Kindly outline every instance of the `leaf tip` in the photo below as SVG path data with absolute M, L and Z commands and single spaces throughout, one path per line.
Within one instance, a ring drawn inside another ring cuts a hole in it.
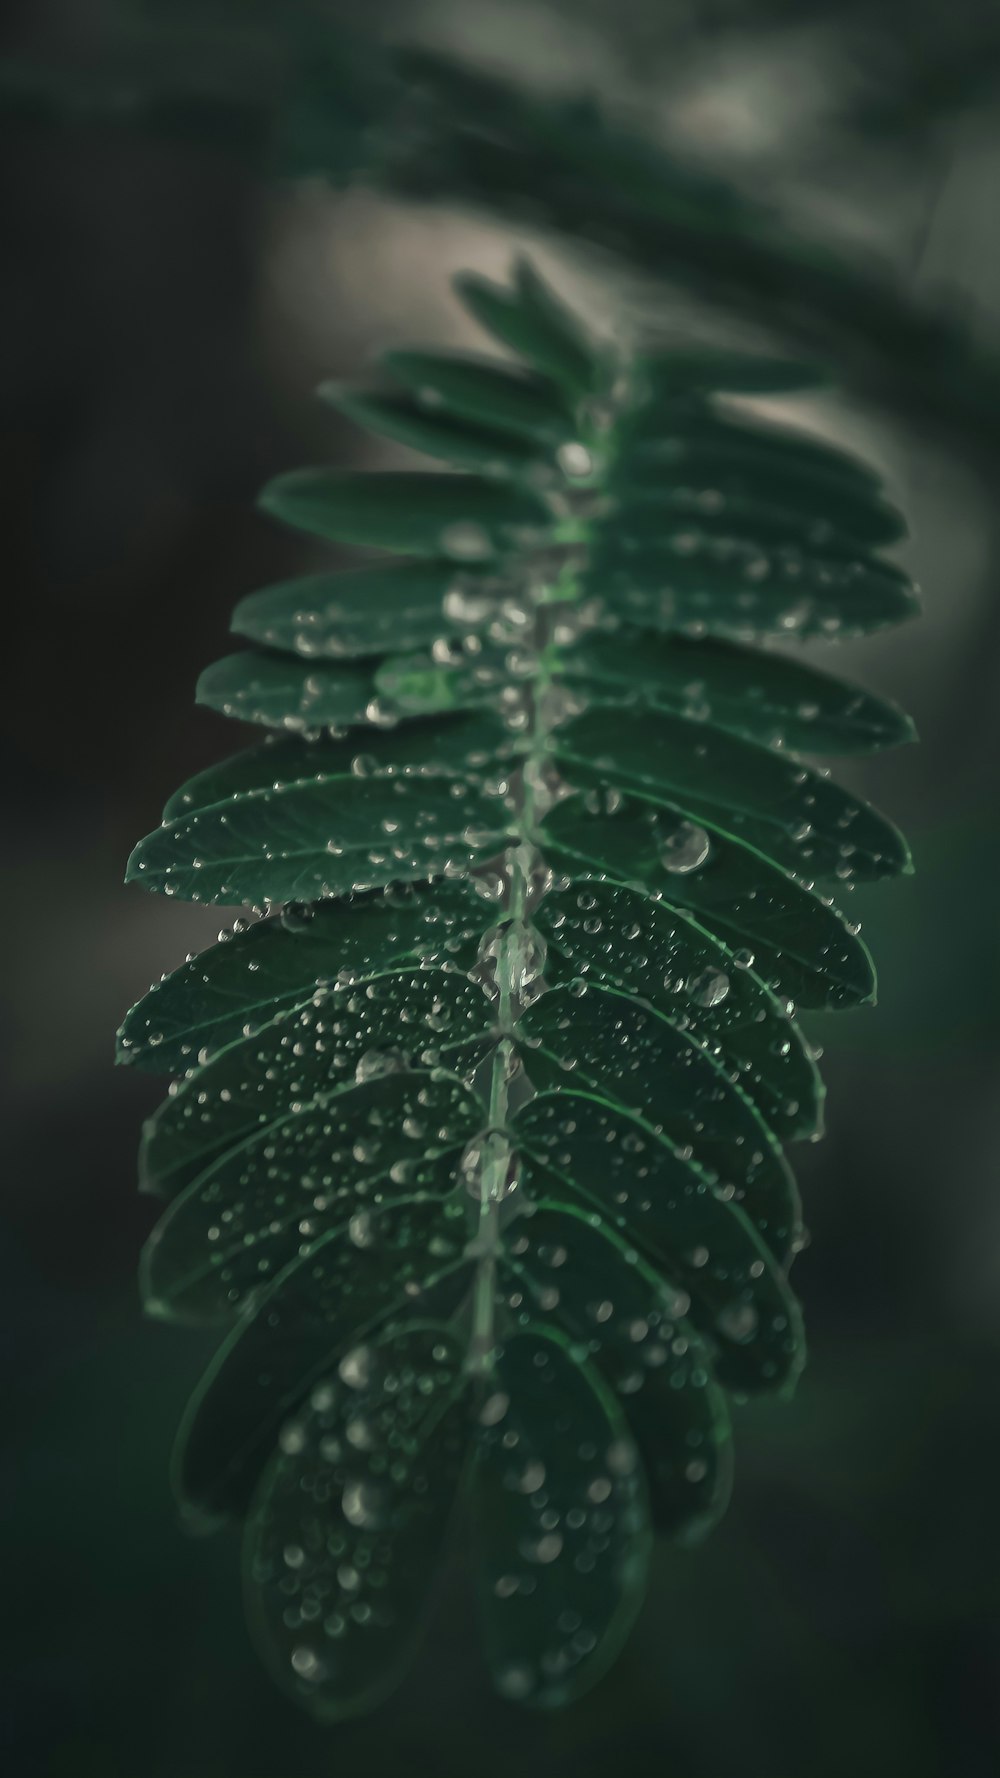
M 136 844 L 128 858 L 123 881 L 127 885 L 137 881 L 146 884 L 146 879 L 144 875 L 146 861 L 143 855 L 146 846 L 148 835 Z

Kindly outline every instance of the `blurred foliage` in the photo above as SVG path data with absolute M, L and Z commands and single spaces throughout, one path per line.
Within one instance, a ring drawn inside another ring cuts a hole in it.
M 0 104 L 13 117 L 154 132 L 253 153 L 279 178 L 323 176 L 339 184 L 370 181 L 411 200 L 483 207 L 519 226 L 554 230 L 767 326 L 822 353 L 849 385 L 947 433 L 962 449 L 994 448 L 1000 392 L 1000 347 L 976 341 L 965 317 L 915 299 L 886 260 L 878 267 L 783 219 L 745 187 L 715 173 L 698 158 L 657 144 L 611 117 L 591 95 L 534 92 L 425 48 L 383 46 L 372 38 L 336 28 L 335 10 L 303 5 L 281 10 L 255 5 L 234 15 L 227 7 L 209 8 L 210 31 L 185 33 L 174 17 L 165 32 L 133 32 L 103 55 L 99 69 L 66 69 L 22 59 L 0 66 Z M 966 81 L 983 80 L 991 61 L 989 32 L 969 15 L 971 49 L 959 61 Z M 862 134 L 891 135 L 883 91 L 879 107 L 861 95 L 846 105 L 850 121 Z M 908 109 L 930 115 L 912 65 L 896 71 L 899 132 Z M 870 18 L 852 53 L 863 66 L 876 28 Z M 956 72 L 948 86 L 954 102 L 964 76 Z

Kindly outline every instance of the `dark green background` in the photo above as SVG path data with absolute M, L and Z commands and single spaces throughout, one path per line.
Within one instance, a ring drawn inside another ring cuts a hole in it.
M 447 341 L 459 324 L 446 276 L 463 264 L 499 270 L 516 241 L 455 214 L 432 217 L 364 197 L 265 187 L 240 155 L 101 131 L 2 130 L 0 340 L 5 508 L 3 737 L 5 1134 L 0 1297 L 6 1365 L 3 1734 L 15 1778 L 317 1778 L 329 1772 L 578 1778 L 618 1771 L 645 1778 L 993 1778 L 1000 1753 L 1000 1265 L 997 760 L 1000 737 L 1000 591 L 995 454 L 964 461 L 917 424 L 906 434 L 840 399 L 804 411 L 882 461 L 917 533 L 909 555 L 927 594 L 922 624 L 826 659 L 898 698 L 915 714 L 923 744 L 852 773 L 910 832 L 918 875 L 854 899 L 882 971 L 879 1009 L 823 1021 L 830 1136 L 799 1155 L 812 1244 L 795 1266 L 813 1355 L 795 1402 L 739 1412 L 737 1497 L 725 1525 L 697 1552 L 659 1550 L 645 1614 L 617 1669 L 582 1706 L 548 1719 L 493 1700 L 482 1672 L 459 1546 L 426 1650 L 406 1687 L 374 1719 L 321 1733 L 295 1714 L 256 1667 L 241 1624 L 236 1540 L 189 1541 L 176 1524 L 166 1482 L 171 1430 L 207 1351 L 201 1340 L 140 1321 L 132 1274 L 152 1209 L 135 1196 L 134 1143 L 158 1084 L 110 1070 L 114 1026 L 157 973 L 213 937 L 219 918 L 122 888 L 125 857 L 177 782 L 234 744 L 224 724 L 191 706 L 198 669 L 225 649 L 226 614 L 239 595 L 304 563 L 301 546 L 253 513 L 255 489 L 276 471 L 327 452 L 341 463 L 391 461 L 308 400 L 320 375 L 349 375 L 371 348 L 415 337 Z M 600 80 L 610 94 L 642 101 L 821 231 L 831 222 L 895 265 L 917 301 L 947 290 L 984 341 L 1000 340 L 995 9 L 696 6 L 414 4 L 325 9 L 363 23 L 405 21 L 439 41 L 562 84 Z M 117 42 L 124 6 L 21 6 L 9 48 L 100 67 Z M 670 316 L 669 298 L 606 282 L 541 248 L 542 265 L 604 325 L 616 310 Z M 232 11 L 176 5 L 170 20 L 219 20 L 213 51 L 225 64 Z M 170 9 L 131 6 L 144 30 Z

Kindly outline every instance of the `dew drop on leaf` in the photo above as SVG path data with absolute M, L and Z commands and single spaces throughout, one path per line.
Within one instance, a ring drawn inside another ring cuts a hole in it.
M 700 1006 L 710 1008 L 720 1004 L 730 993 L 730 979 L 726 972 L 720 969 L 708 969 L 691 979 L 688 989 L 691 998 Z
M 491 552 L 489 536 L 482 526 L 470 521 L 457 521 L 443 527 L 440 540 L 443 553 L 454 560 L 474 561 L 488 558 Z
M 659 855 L 662 866 L 669 874 L 685 874 L 699 869 L 708 859 L 711 851 L 711 842 L 705 829 L 695 824 L 684 821 L 661 841 Z
M 584 444 L 576 441 L 567 441 L 560 445 L 557 451 L 557 463 L 563 474 L 572 479 L 581 479 L 590 475 L 594 467 L 592 454 Z
M 341 1360 L 338 1366 L 338 1373 L 341 1378 L 350 1388 L 359 1389 L 366 1387 L 372 1379 L 374 1356 L 371 1347 L 362 1345 L 351 1349 Z

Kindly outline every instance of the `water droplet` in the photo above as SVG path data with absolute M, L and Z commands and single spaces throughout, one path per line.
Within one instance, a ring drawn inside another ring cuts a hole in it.
M 516 1663 L 508 1666 L 498 1673 L 496 1681 L 497 1688 L 501 1695 L 512 1700 L 518 1700 L 527 1697 L 534 1688 L 534 1676 L 532 1670 L 525 1664 Z
M 459 583 L 448 590 L 443 601 L 444 615 L 449 621 L 461 625 L 477 625 L 485 622 L 495 610 L 496 602 L 494 598 Z
M 518 1186 L 520 1162 L 505 1133 L 499 1130 L 486 1130 L 467 1144 L 460 1161 L 460 1171 L 465 1181 L 467 1192 L 478 1201 L 501 1201 L 512 1193 Z
M 490 1395 L 483 1404 L 479 1416 L 480 1423 L 484 1426 L 493 1426 L 499 1424 L 505 1417 L 510 1404 L 510 1399 L 508 1395 L 500 1390 Z
M 542 1564 L 548 1564 L 555 1561 L 561 1553 L 563 1546 L 563 1539 L 561 1534 L 557 1532 L 549 1532 L 542 1536 L 534 1546 L 531 1552 L 532 1559 Z
M 563 474 L 572 479 L 581 479 L 590 475 L 594 467 L 592 454 L 586 446 L 576 441 L 568 441 L 560 445 L 556 454 L 558 465 Z
M 374 1368 L 374 1354 L 370 1346 L 360 1345 L 347 1352 L 338 1364 L 338 1373 L 341 1378 L 350 1388 L 359 1389 L 366 1387 L 371 1381 Z
M 739 1303 L 730 1306 L 720 1312 L 717 1321 L 720 1332 L 726 1337 L 737 1343 L 746 1343 L 754 1336 L 758 1325 L 758 1313 L 751 1303 Z
M 720 1004 L 730 993 L 730 979 L 725 971 L 709 968 L 690 980 L 688 987 L 689 996 L 700 1006 L 710 1008 Z
M 659 855 L 662 866 L 669 874 L 685 874 L 701 867 L 709 857 L 711 850 L 711 842 L 705 829 L 690 822 L 684 821 L 661 841 Z
M 444 527 L 440 540 L 443 553 L 453 559 L 471 561 L 488 558 L 492 552 L 488 534 L 482 526 L 470 521 L 456 521 Z
M 370 1247 L 374 1241 L 372 1217 L 370 1212 L 362 1211 L 354 1214 L 349 1220 L 348 1231 L 350 1240 L 358 1248 Z
M 400 1052 L 393 1050 L 373 1050 L 363 1053 L 355 1066 L 355 1080 L 358 1085 L 398 1072 L 405 1067 L 405 1061 Z
M 342 1510 L 349 1523 L 360 1528 L 372 1528 L 377 1525 L 379 1513 L 380 1497 L 378 1491 L 366 1481 L 350 1481 L 345 1485 L 342 1498 Z

